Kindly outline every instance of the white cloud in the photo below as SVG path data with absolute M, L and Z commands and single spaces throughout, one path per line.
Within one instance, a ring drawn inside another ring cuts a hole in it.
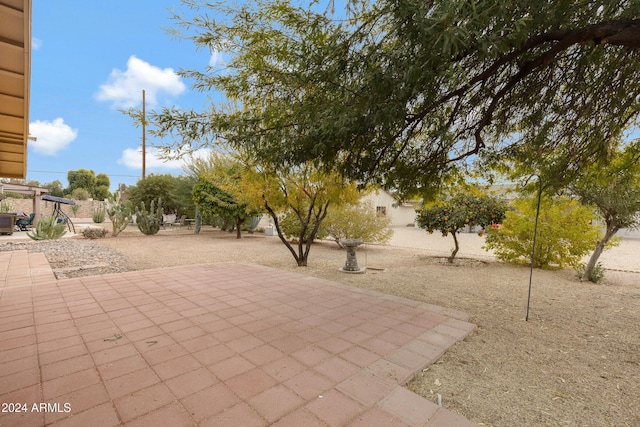
M 190 160 L 190 156 L 184 156 L 179 159 L 170 159 L 172 160 L 161 159 L 158 150 L 152 147 L 147 149 L 146 158 L 146 170 L 164 170 L 183 171 L 184 166 Z M 140 148 L 136 149 L 128 148 L 123 151 L 118 163 L 123 165 L 130 169 L 137 170 L 141 170 L 142 166 L 142 152 Z M 207 157 L 210 150 L 202 149 L 191 154 L 195 157 Z
M 78 131 L 65 124 L 63 118 L 57 118 L 52 121 L 40 121 L 30 122 L 29 129 L 30 136 L 35 137 L 36 141 L 29 141 L 28 145 L 33 148 L 35 152 L 48 156 L 52 156 L 56 154 L 61 150 L 67 147 L 77 137 Z
M 141 104 L 142 90 L 145 90 L 147 104 L 153 108 L 158 104 L 158 98 L 161 93 L 165 93 L 171 96 L 177 96 L 186 90 L 186 86 L 172 68 L 160 68 L 152 65 L 132 55 L 128 60 L 126 70 L 113 69 L 105 83 L 101 85 L 96 97 L 99 101 L 110 101 L 115 108 L 130 108 Z
M 32 50 L 37 50 L 41 47 L 43 42 L 39 39 L 35 37 L 32 37 Z

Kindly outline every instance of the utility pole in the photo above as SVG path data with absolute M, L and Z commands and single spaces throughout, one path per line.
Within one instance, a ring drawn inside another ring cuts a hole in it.
M 145 179 L 146 171 L 146 116 L 145 103 L 146 105 L 145 98 L 145 91 L 143 88 L 142 93 L 142 179 Z

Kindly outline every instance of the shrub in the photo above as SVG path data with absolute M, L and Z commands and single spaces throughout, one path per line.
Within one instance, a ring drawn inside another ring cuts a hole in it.
M 577 201 L 562 197 L 556 198 L 542 197 L 536 244 L 535 257 L 533 261 L 534 267 L 544 268 L 553 267 L 577 266 L 583 256 L 590 252 L 600 237 L 600 230 L 595 226 L 591 224 L 593 213 L 591 209 L 581 205 Z M 490 230 L 486 239 L 485 249 L 492 249 L 500 260 L 514 264 L 530 263 L 532 250 L 537 198 L 517 199 L 513 205 L 515 209 L 506 213 L 506 217 L 500 228 Z
M 103 228 L 99 227 L 88 227 L 84 229 L 82 233 L 85 238 L 93 239 L 106 237 L 107 231 L 107 230 Z
M 586 263 L 580 263 L 577 268 L 578 278 L 582 281 L 586 279 L 591 282 L 596 283 L 600 282 L 604 277 L 605 273 L 601 263 L 598 261 L 591 271 L 590 277 L 585 277 L 586 267 Z
M 393 230 L 389 228 L 390 218 L 376 214 L 375 210 L 369 205 L 345 204 L 334 208 L 330 208 L 328 213 L 323 223 L 323 227 L 332 238 L 342 247 L 339 240 L 348 239 L 362 239 L 368 243 L 377 243 L 382 244 L 387 243 L 393 234 Z
M 66 224 L 63 222 L 58 222 L 58 218 L 51 216 L 47 216 L 40 218 L 36 226 L 35 231 L 27 232 L 27 236 L 34 240 L 51 240 L 61 238 L 66 232 L 65 228 Z
M 70 197 L 75 200 L 87 200 L 91 195 L 88 190 L 87 190 L 83 188 L 76 188 L 71 192 Z
M 94 209 L 92 213 L 92 218 L 94 223 L 99 223 L 97 224 L 104 222 L 106 213 L 104 205 L 100 205 L 99 207 Z
M 289 241 L 298 241 L 301 235 L 302 228 L 301 221 L 299 220 L 294 212 L 288 212 L 279 222 L 280 228 Z M 329 236 L 325 224 L 324 220 L 319 227 L 314 240 L 321 240 Z M 303 243 L 306 243 L 315 225 L 313 217 L 309 222 L 303 238 Z
M 73 204 L 75 205 L 71 205 L 71 209 L 73 213 L 74 217 L 77 216 L 77 213 L 81 207 L 79 204 Z
M 136 221 L 138 229 L 145 235 L 152 235 L 157 234 L 162 223 L 163 210 L 162 209 L 161 199 L 159 197 L 156 209 L 154 200 L 151 201 L 150 208 L 147 213 L 144 202 L 141 202 L 140 208 L 136 208 Z

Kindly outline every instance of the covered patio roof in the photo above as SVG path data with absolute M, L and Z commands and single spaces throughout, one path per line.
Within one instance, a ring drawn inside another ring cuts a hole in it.
M 27 166 L 27 146 L 29 122 L 29 105 L 31 66 L 31 0 L 0 0 L 0 177 L 11 178 L 25 178 Z

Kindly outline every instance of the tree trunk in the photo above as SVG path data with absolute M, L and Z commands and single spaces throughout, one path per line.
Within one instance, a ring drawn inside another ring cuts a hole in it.
M 619 228 L 614 226 L 612 227 L 607 226 L 603 239 L 598 242 L 595 249 L 590 258 L 583 274 L 580 280 L 587 280 L 591 281 L 592 274 L 595 267 L 599 258 L 604 250 L 606 245 L 611 238 L 616 234 Z
M 457 238 L 455 230 L 452 234 L 455 243 L 455 247 L 451 254 L 452 255 L 448 258 L 448 262 L 450 263 L 453 263 L 453 261 L 459 249 L 459 244 Z
M 241 226 L 243 222 L 242 220 L 238 219 L 237 218 L 236 227 L 236 237 L 237 239 L 241 239 Z

